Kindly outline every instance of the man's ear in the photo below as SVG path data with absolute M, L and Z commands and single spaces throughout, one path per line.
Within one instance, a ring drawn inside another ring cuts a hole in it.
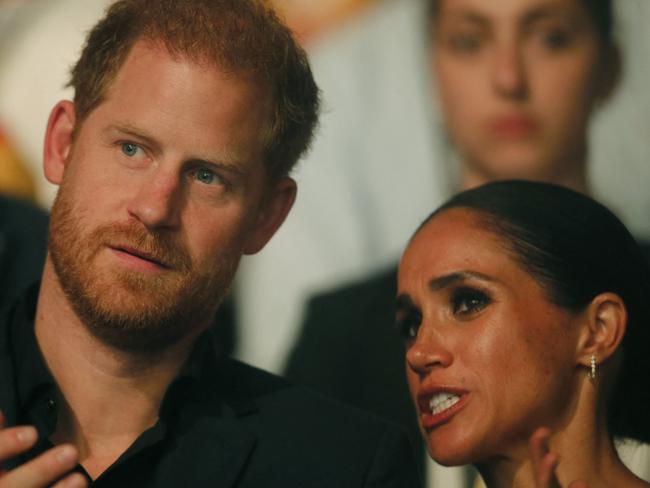
M 597 364 L 602 364 L 614 355 L 620 345 L 626 330 L 628 317 L 625 304 L 619 295 L 612 293 L 602 293 L 594 298 L 585 311 L 583 317 L 585 321 L 579 342 L 578 363 L 589 369 L 592 355 L 595 356 Z
M 262 207 L 245 244 L 244 249 L 244 254 L 254 254 L 258 252 L 262 249 L 281 226 L 293 205 L 297 192 L 297 187 L 296 183 L 292 178 L 284 177 L 267 190 L 267 194 Z
M 51 111 L 47 126 L 44 145 L 44 173 L 46 178 L 49 182 L 57 185 L 61 183 L 67 158 L 72 148 L 76 119 L 74 103 L 70 101 L 60 101 Z

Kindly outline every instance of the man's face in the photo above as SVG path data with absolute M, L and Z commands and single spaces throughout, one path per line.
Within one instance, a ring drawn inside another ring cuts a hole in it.
M 286 179 L 269 189 L 263 162 L 264 134 L 270 120 L 270 97 L 258 84 L 241 77 L 226 75 L 213 65 L 195 63 L 179 57 L 172 57 L 165 49 L 142 41 L 136 44 L 100 104 L 84 120 L 62 163 L 46 156 L 46 175 L 61 186 L 51 214 L 50 256 L 62 288 L 75 311 L 95 336 L 112 346 L 127 350 L 160 350 L 205 327 L 230 284 L 241 254 L 259 250 L 277 227 L 269 231 L 267 224 L 275 208 L 287 212 L 293 200 L 293 181 Z M 64 138 L 67 106 L 54 110 L 48 131 L 48 141 Z M 277 198 L 284 199 L 284 204 L 272 205 Z

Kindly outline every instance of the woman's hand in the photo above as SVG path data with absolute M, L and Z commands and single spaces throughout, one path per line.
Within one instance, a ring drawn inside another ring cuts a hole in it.
M 536 430 L 531 437 L 529 442 L 529 446 L 532 458 L 535 478 L 537 488 L 562 488 L 556 476 L 556 471 L 559 461 L 558 456 L 550 451 L 549 445 L 549 441 L 551 433 L 548 428 L 543 427 Z M 581 480 L 577 480 L 570 483 L 568 488 L 588 488 L 587 483 Z
M 27 451 L 33 447 L 37 440 L 37 431 L 32 427 L 26 426 L 6 428 L 4 415 L 0 413 L 0 488 L 44 488 L 50 485 L 76 466 L 78 456 L 76 449 L 69 445 L 58 446 L 51 449 L 27 463 L 10 471 L 5 471 L 1 469 L 4 462 Z M 53 488 L 82 488 L 87 487 L 86 479 L 80 473 L 74 473 L 64 478 L 55 484 Z

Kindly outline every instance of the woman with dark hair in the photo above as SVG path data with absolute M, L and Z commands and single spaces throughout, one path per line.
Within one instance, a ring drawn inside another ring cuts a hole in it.
M 585 193 L 590 193 L 588 129 L 598 106 L 606 102 L 616 85 L 622 70 L 611 0 L 430 0 L 428 45 L 431 72 L 444 129 L 450 143 L 449 160 L 431 161 L 431 165 L 447 165 L 456 175 L 454 191 L 466 189 L 495 180 L 515 178 L 551 182 Z M 288 363 L 286 376 L 295 381 L 317 389 L 326 394 L 406 425 L 423 460 L 424 455 L 415 417 L 411 408 L 404 379 L 404 355 L 392 323 L 396 276 L 396 264 L 355 282 L 317 295 L 308 304 L 301 334 Z M 645 476 L 650 476 L 645 460 L 636 449 L 634 460 L 628 451 L 624 459 Z M 364 213 L 369 223 L 395 220 L 387 210 L 370 214 L 366 209 Z M 403 200 L 385 192 L 383 199 L 399 209 Z M 405 175 L 404 181 L 394 178 L 397 196 L 409 180 Z M 422 172 L 423 181 L 434 180 L 430 173 Z M 472 486 L 464 480 L 456 486 Z M 412 188 L 413 198 L 418 196 L 417 188 Z M 293 228 L 294 236 L 302 235 Z
M 650 389 L 647 385 L 650 361 L 646 352 L 650 337 L 650 271 L 633 237 L 613 214 L 592 199 L 562 187 L 544 183 L 509 181 L 488 184 L 456 195 L 431 215 L 413 236 L 401 260 L 399 272 L 397 322 L 407 341 L 407 378 L 427 448 L 434 460 L 445 465 L 475 464 L 489 487 L 531 486 L 649 487 L 622 464 L 614 446 L 614 438 L 624 437 L 650 442 Z

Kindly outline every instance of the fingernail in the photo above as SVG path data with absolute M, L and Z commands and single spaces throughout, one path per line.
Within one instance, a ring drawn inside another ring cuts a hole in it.
M 74 448 L 71 446 L 62 446 L 58 451 L 56 455 L 56 459 L 60 464 L 66 463 L 70 461 L 74 458 L 76 453 Z
M 35 428 L 31 427 L 26 427 L 19 430 L 16 435 L 17 440 L 22 444 L 27 444 L 35 442 L 37 438 L 37 432 Z

